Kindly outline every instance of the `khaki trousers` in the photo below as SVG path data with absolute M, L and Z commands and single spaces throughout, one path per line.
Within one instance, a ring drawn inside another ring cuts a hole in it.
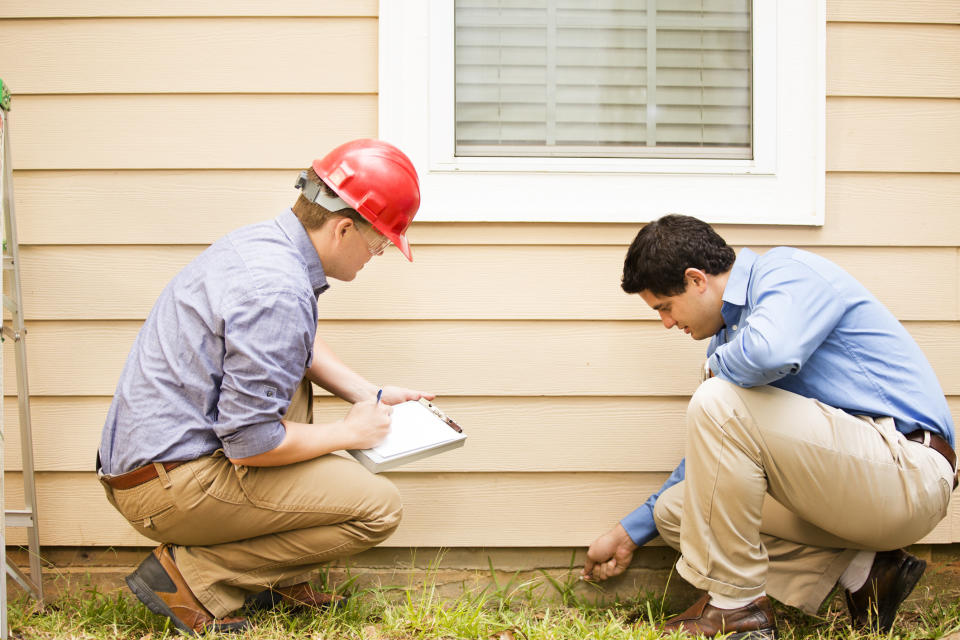
M 181 465 L 155 479 L 131 489 L 114 490 L 104 483 L 108 499 L 138 532 L 155 541 L 173 544 L 176 563 L 193 593 L 215 617 L 222 617 L 242 606 L 246 595 L 273 586 L 287 586 L 307 580 L 309 573 L 328 561 L 363 551 L 388 538 L 399 524 L 403 509 L 397 488 L 387 479 L 370 473 L 354 460 L 332 455 L 282 467 L 249 467 L 234 465 L 220 452 Z M 293 421 L 312 422 L 312 392 L 308 382 L 303 381 L 285 416 Z
M 719 379 L 711 379 L 702 384 L 694 395 L 687 411 L 688 436 L 685 480 L 665 491 L 655 503 L 654 516 L 660 534 L 669 545 L 681 551 L 677 572 L 697 588 L 736 598 L 753 598 L 765 591 L 784 603 L 812 614 L 817 611 L 859 549 L 886 550 L 907 546 L 924 536 L 947 514 L 952 488 L 947 462 L 936 451 L 905 439 L 895 428 L 892 419 L 853 416 L 808 398 L 768 386 L 745 389 Z

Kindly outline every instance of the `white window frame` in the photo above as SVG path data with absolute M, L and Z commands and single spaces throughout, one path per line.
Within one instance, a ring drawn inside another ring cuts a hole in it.
M 825 124 L 825 0 L 754 0 L 753 160 L 689 159 L 454 157 L 454 99 L 453 0 L 386 0 L 380 3 L 380 43 L 379 137 L 396 144 L 410 156 L 420 174 L 422 202 L 418 221 L 570 222 L 647 222 L 668 213 L 685 213 L 713 223 L 820 225 L 824 224 Z

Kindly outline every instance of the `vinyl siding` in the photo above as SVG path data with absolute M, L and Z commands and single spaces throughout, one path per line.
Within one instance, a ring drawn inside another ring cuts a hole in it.
M 316 155 L 349 138 L 377 135 L 377 2 L 345 1 L 119 2 L 14 0 L 0 7 L 0 75 L 15 91 L 12 129 L 18 221 L 20 226 L 42 544 L 72 546 L 147 545 L 107 504 L 93 471 L 93 459 L 106 409 L 131 342 L 159 292 L 172 275 L 209 243 L 236 226 L 271 217 L 293 200 L 295 173 Z M 417 261 L 409 265 L 394 252 L 371 262 L 354 284 L 336 285 L 321 298 L 321 332 L 341 356 L 367 377 L 436 391 L 442 406 L 468 429 L 467 447 L 389 473 L 404 494 L 405 520 L 387 547 L 565 547 L 585 545 L 656 489 L 683 454 L 682 416 L 706 345 L 666 332 L 643 302 L 618 290 L 623 255 L 639 224 L 420 223 L 410 231 Z M 960 11 L 952 0 L 921 2 L 828 0 L 826 222 L 822 227 L 720 226 L 728 242 L 760 251 L 779 244 L 809 248 L 839 263 L 864 282 L 901 319 L 929 356 L 960 423 L 960 99 Z M 17 506 L 20 468 L 12 352 L 9 340 L 3 348 L 8 501 Z M 960 542 L 960 505 L 951 514 L 924 542 Z M 345 404 L 320 393 L 317 421 L 342 416 Z

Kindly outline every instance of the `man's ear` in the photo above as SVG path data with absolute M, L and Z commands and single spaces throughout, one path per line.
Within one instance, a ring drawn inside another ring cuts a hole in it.
M 354 221 L 346 217 L 338 217 L 331 220 L 333 237 L 338 244 L 347 234 L 351 228 L 355 225 Z
M 684 274 L 689 286 L 695 287 L 697 291 L 702 292 L 706 289 L 707 283 L 707 276 L 705 272 L 699 269 L 690 267 L 685 270 Z

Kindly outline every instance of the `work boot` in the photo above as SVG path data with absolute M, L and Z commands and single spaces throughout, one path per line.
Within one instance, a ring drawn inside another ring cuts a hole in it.
M 885 634 L 890 631 L 899 608 L 902 603 L 913 590 L 926 568 L 926 562 L 899 549 L 894 551 L 877 552 L 867 579 L 863 586 L 855 592 L 846 591 L 845 596 L 853 628 L 868 628 L 873 631 Z
M 710 598 L 709 593 L 704 596 L 683 613 L 668 620 L 661 631 L 665 635 L 680 631 L 694 636 L 701 635 L 710 638 L 724 633 L 727 640 L 774 640 L 777 636 L 775 616 L 768 596 L 761 596 L 746 606 L 734 609 L 721 609 L 709 604 Z
M 208 630 L 223 632 L 239 632 L 246 628 L 248 623 L 245 619 L 235 617 L 216 619 L 197 599 L 187 585 L 175 562 L 171 545 L 164 544 L 154 549 L 136 570 L 125 578 L 127 584 L 133 593 L 154 613 L 168 617 L 177 629 L 188 634 L 199 635 Z
M 347 598 L 342 595 L 314 590 L 308 581 L 285 587 L 275 587 L 258 593 L 249 598 L 245 606 L 255 610 L 269 610 L 283 603 L 294 611 L 310 608 L 321 609 L 338 607 L 345 603 Z

